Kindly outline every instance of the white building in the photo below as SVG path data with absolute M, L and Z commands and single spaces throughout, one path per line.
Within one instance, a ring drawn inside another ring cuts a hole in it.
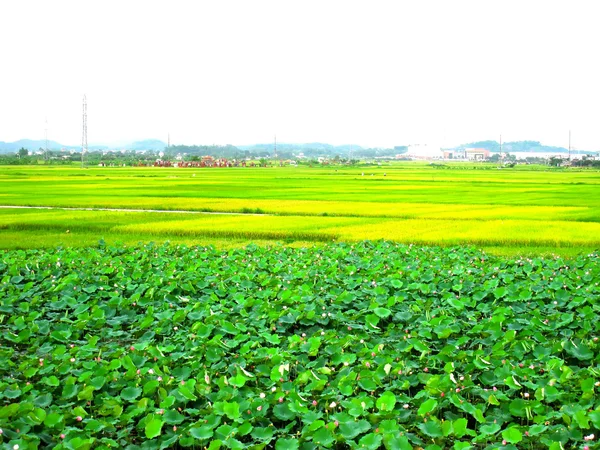
M 417 159 L 439 159 L 443 157 L 443 153 L 439 145 L 425 144 L 415 144 L 409 145 L 405 156 Z

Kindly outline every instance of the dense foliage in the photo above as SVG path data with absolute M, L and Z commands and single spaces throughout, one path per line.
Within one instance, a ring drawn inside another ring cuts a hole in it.
M 598 253 L 567 261 L 559 259 L 497 259 L 469 248 L 420 248 L 384 242 L 366 242 L 307 249 L 250 247 L 222 252 L 203 247 L 150 246 L 47 251 L 12 251 L 0 253 L 0 443 L 8 448 L 53 447 L 57 449 L 113 448 L 146 449 L 189 447 L 230 448 L 428 448 L 597 448 L 593 436 L 600 428 L 600 402 L 595 394 L 600 378 L 598 302 L 600 273 Z

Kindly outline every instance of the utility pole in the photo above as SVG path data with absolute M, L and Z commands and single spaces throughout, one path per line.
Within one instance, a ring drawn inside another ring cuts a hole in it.
M 48 158 L 48 126 L 47 117 L 45 120 L 45 148 L 44 157 L 46 161 Z
M 276 133 L 274 136 L 274 158 L 277 159 L 277 146 Z
M 83 97 L 83 118 L 82 141 L 81 164 L 81 168 L 84 168 L 84 157 L 87 152 L 88 148 L 87 133 L 87 105 L 86 94 Z
M 500 133 L 500 139 L 499 143 L 500 147 L 500 158 L 498 159 L 503 160 L 502 145 L 502 136 Z

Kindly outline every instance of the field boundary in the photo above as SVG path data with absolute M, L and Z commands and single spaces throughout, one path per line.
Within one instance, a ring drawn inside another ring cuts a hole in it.
M 532 217 L 525 219 L 507 216 L 465 217 L 447 216 L 443 217 L 423 216 L 419 213 L 391 214 L 387 213 L 379 214 L 361 214 L 342 212 L 333 212 L 279 211 L 264 211 L 261 207 L 253 208 L 244 207 L 238 210 L 221 211 L 217 209 L 158 209 L 136 208 L 109 208 L 96 206 L 86 207 L 64 206 L 20 205 L 0 205 L 0 210 L 20 209 L 31 210 L 78 211 L 116 212 L 131 213 L 154 213 L 216 215 L 247 216 L 282 217 L 319 217 L 342 218 L 382 219 L 397 220 L 416 220 L 420 219 L 434 221 L 445 221 L 449 220 L 471 222 L 487 222 L 497 220 L 527 220 L 545 222 L 552 222 L 556 221 L 580 223 L 599 223 L 600 219 L 592 219 L 573 217 L 564 217 L 553 219 Z M 492 204 L 473 205 L 476 206 L 489 206 Z M 439 205 L 434 202 L 430 205 Z
M 80 211 L 95 211 L 118 212 L 159 213 L 186 214 L 224 215 L 241 215 L 246 216 L 250 215 L 259 216 L 273 216 L 277 214 L 263 213 L 226 212 L 214 211 L 181 210 L 169 210 L 147 209 L 119 208 L 108 208 L 86 207 L 64 207 L 42 206 L 29 206 L 17 205 L 13 206 L 9 205 L 0 205 L 0 209 L 26 209 L 49 210 Z

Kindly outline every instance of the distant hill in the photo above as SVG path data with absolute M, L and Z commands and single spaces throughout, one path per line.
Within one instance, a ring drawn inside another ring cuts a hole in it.
M 281 143 L 277 142 L 277 152 L 280 153 L 294 154 L 303 153 L 307 156 L 339 155 L 346 156 L 352 153 L 359 153 L 364 150 L 362 146 L 350 144 L 334 146 L 330 144 L 317 142 L 296 144 L 297 143 Z M 274 143 L 269 143 L 265 144 L 259 144 L 236 146 L 241 150 L 256 153 L 273 153 L 274 147 Z
M 147 140 L 136 141 L 132 143 L 124 145 L 123 149 L 136 151 L 143 150 L 162 151 L 167 147 L 167 143 L 157 139 L 145 139 Z
M 406 153 L 408 146 L 396 146 L 392 148 L 366 148 L 355 144 L 335 145 L 320 142 L 304 143 L 281 143 L 277 142 L 277 153 L 279 158 L 290 158 L 297 157 L 301 152 L 306 158 L 327 157 L 360 158 L 385 157 Z M 236 146 L 228 145 L 221 146 L 211 145 L 172 145 L 168 150 L 169 154 L 185 153 L 189 155 L 210 155 L 222 157 L 273 157 L 274 143 L 269 143 Z M 101 144 L 88 146 L 90 151 L 119 150 L 142 151 L 160 151 L 167 150 L 167 144 L 163 141 L 158 139 L 147 139 L 126 143 L 107 145 Z M 544 145 L 537 141 L 524 140 L 503 143 L 502 150 L 508 153 L 528 152 L 543 153 L 568 153 L 568 148 Z M 22 139 L 14 142 L 0 142 L 0 153 L 15 153 L 22 147 L 33 153 L 46 146 L 45 140 Z M 453 148 L 457 150 L 468 148 L 484 148 L 496 154 L 501 150 L 499 142 L 490 140 L 467 143 Z M 82 146 L 70 146 L 61 144 L 55 141 L 48 141 L 48 149 L 54 151 L 62 149 L 79 152 Z M 579 151 L 575 153 L 592 153 L 584 151 Z
M 326 152 L 339 151 L 344 152 L 360 150 L 363 148 L 357 145 L 342 145 L 336 146 L 325 143 L 305 143 L 301 144 L 289 143 L 281 143 L 277 142 L 277 150 L 288 151 L 297 151 L 299 152 L 307 150 L 326 151 Z M 240 149 L 246 151 L 272 151 L 274 147 L 274 143 L 270 143 L 266 144 L 259 144 L 236 146 Z
M 568 153 L 568 149 L 563 147 L 551 146 L 544 145 L 537 141 L 515 141 L 513 142 L 504 142 L 502 145 L 502 151 L 510 153 L 515 152 L 563 153 Z M 496 141 L 488 140 L 484 141 L 479 141 L 461 145 L 457 147 L 457 149 L 471 148 L 484 148 L 492 152 L 500 153 L 500 143 Z
M 31 151 L 36 151 L 41 148 L 45 148 L 46 143 L 45 140 L 40 140 L 23 139 L 13 142 L 6 142 L 0 141 L 0 153 L 8 153 L 17 152 L 20 148 L 25 148 Z M 57 142 L 49 140 L 48 143 L 48 150 L 59 150 L 63 148 L 67 148 L 71 149 L 71 147 L 64 146 Z
M 157 151 L 164 150 L 167 145 L 165 142 L 154 139 L 147 139 L 122 145 L 114 146 L 100 144 L 96 145 L 89 145 L 88 148 L 91 151 L 99 151 L 112 149 L 137 151 L 140 150 L 152 150 Z M 46 144 L 45 140 L 40 140 L 23 139 L 12 142 L 6 142 L 0 141 L 0 153 L 16 153 L 19 149 L 24 148 L 32 152 L 38 151 L 40 148 L 44 149 Z M 63 149 L 68 150 L 81 151 L 81 146 L 74 146 L 64 145 L 57 142 L 48 140 L 48 150 L 58 151 Z

